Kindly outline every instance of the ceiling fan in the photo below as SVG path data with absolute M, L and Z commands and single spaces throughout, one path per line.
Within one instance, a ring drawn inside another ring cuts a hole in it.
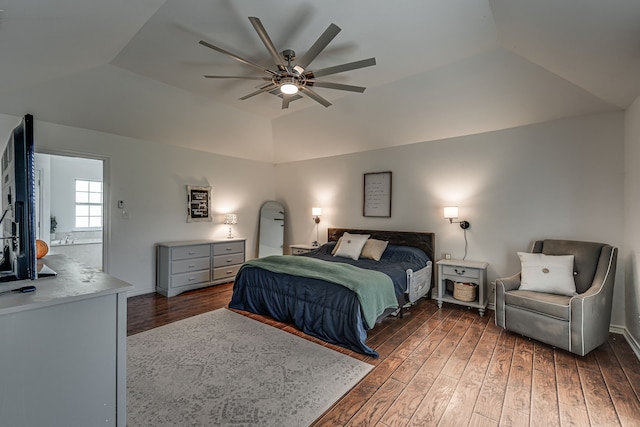
M 361 93 L 367 88 L 363 87 L 322 81 L 317 81 L 316 78 L 375 65 L 375 58 L 371 58 L 316 70 L 307 70 L 310 64 L 336 36 L 341 30 L 338 26 L 332 23 L 298 61 L 294 62 L 296 56 L 293 50 L 287 49 L 279 53 L 273 43 L 259 18 L 249 17 L 250 21 L 269 53 L 275 64 L 275 69 L 268 68 L 233 53 L 203 40 L 199 40 L 199 44 L 230 56 L 240 62 L 258 69 L 270 75 L 266 76 L 227 76 L 205 75 L 204 78 L 259 80 L 269 82 L 253 92 L 240 98 L 240 100 L 245 100 L 259 94 L 267 92 L 282 97 L 282 109 L 287 109 L 290 102 L 304 95 L 314 100 L 327 108 L 332 104 L 311 88 L 318 87 Z

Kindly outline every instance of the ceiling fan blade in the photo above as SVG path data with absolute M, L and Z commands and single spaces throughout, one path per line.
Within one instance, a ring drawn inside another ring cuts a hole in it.
M 338 26 L 332 23 L 323 33 L 302 57 L 297 63 L 296 66 L 303 68 L 301 72 L 305 70 L 309 65 L 324 49 L 336 36 L 341 30 Z
M 332 89 L 348 91 L 362 93 L 367 89 L 364 87 L 349 85 L 342 84 L 329 82 L 307 81 L 307 86 L 314 86 Z
M 271 83 L 269 84 L 264 86 L 259 89 L 258 90 L 251 93 L 240 98 L 238 99 L 242 100 L 245 100 L 249 98 L 262 93 L 267 92 L 277 87 L 275 84 Z
M 343 72 L 366 67 L 376 65 L 375 58 L 371 58 L 367 59 L 344 64 L 326 68 L 318 70 L 311 71 L 304 73 L 307 78 L 312 78 L 324 76 Z
M 283 60 L 270 38 L 259 18 L 255 17 L 249 17 L 250 21 L 272 58 L 274 62 L 278 67 L 282 71 L 286 70 L 286 66 L 283 61 Z
M 235 54 L 224 49 L 207 42 L 203 40 L 200 40 L 199 43 L 200 44 L 214 50 L 219 52 L 230 56 L 240 62 L 245 64 L 256 68 L 260 70 L 268 73 L 272 75 L 277 74 L 263 66 L 252 61 L 241 57 Z
M 235 79 L 254 80 L 271 81 L 271 77 L 265 77 L 243 76 L 226 76 L 208 75 L 204 75 L 205 78 L 212 79 Z
M 300 93 L 304 94 L 305 95 L 319 103 L 325 107 L 328 107 L 332 105 L 331 103 L 322 97 L 314 91 L 308 87 L 305 87 L 301 89 Z
M 291 95 L 283 94 L 282 99 L 282 109 L 288 109 L 290 101 L 291 101 Z

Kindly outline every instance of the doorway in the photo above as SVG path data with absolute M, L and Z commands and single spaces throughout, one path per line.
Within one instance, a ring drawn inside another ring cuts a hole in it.
M 49 254 L 61 254 L 94 268 L 104 270 L 105 261 L 104 256 L 105 211 L 104 206 L 105 187 L 104 160 L 66 155 L 35 153 L 35 168 L 40 177 L 36 182 L 39 207 L 36 211 L 38 216 L 37 238 L 46 241 L 49 247 Z

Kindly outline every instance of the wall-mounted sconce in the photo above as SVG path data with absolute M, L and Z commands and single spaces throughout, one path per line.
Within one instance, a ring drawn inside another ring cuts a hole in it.
M 319 244 L 318 245 L 319 236 L 318 225 L 320 221 L 320 217 L 322 214 L 322 209 L 318 207 L 313 207 L 312 210 L 312 218 L 316 224 L 316 241 L 312 242 L 313 247 L 314 246 L 318 246 Z
M 455 223 L 459 223 L 461 228 L 465 230 L 469 228 L 471 224 L 467 221 L 462 220 L 460 221 L 455 221 L 453 220 L 458 218 L 458 208 L 457 206 L 453 206 L 451 207 L 444 207 L 444 218 L 449 220 L 451 224 Z
M 224 224 L 229 225 L 229 233 L 227 237 L 227 238 L 231 239 L 233 238 L 232 231 L 232 225 L 237 224 L 237 214 L 233 213 L 228 213 L 230 214 L 225 214 L 224 219 Z

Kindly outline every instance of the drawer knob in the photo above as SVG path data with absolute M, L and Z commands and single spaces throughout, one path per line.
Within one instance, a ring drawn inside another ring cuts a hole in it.
M 230 270 L 226 272 L 226 274 L 230 274 L 234 271 L 232 270 Z
M 187 268 L 193 268 L 196 266 L 192 264 L 191 264 L 187 266 L 189 267 Z
M 467 271 L 463 269 L 460 271 L 456 268 L 454 268 L 454 271 L 459 275 L 461 275 L 465 273 Z
M 197 253 L 195 252 L 188 252 L 188 255 L 194 255 Z
M 193 281 L 196 279 L 193 277 L 191 277 L 187 280 L 189 281 Z
M 227 259 L 226 261 L 227 263 L 231 263 L 232 261 L 232 259 Z
M 228 248 L 230 247 L 226 248 L 226 251 L 231 251 L 232 249 L 233 248 Z

